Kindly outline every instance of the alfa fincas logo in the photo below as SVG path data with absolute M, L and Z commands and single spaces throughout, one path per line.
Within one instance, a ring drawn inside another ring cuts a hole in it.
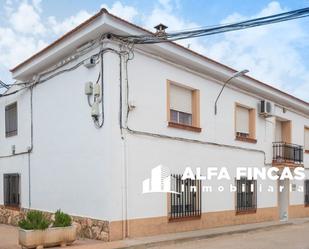
M 151 170 L 151 178 L 148 178 L 143 181 L 143 194 L 148 193 L 172 193 L 179 194 L 179 193 L 175 191 L 176 187 L 175 184 L 172 184 L 174 181 L 173 177 L 171 176 L 169 168 L 165 167 L 161 165 L 159 165 Z

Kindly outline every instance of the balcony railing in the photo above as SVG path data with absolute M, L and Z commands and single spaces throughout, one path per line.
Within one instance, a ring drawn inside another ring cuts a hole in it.
M 283 163 L 302 164 L 303 162 L 303 147 L 299 145 L 282 142 L 274 142 L 273 145 L 273 162 L 276 163 Z

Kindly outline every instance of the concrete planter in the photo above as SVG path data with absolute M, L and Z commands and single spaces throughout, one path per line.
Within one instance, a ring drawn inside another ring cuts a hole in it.
M 72 244 L 76 239 L 76 227 L 72 226 L 68 227 L 63 227 L 49 228 L 45 230 L 26 230 L 20 229 L 19 232 L 19 243 L 22 247 L 23 248 L 35 248 L 40 249 L 45 247 L 58 246 L 64 246 Z

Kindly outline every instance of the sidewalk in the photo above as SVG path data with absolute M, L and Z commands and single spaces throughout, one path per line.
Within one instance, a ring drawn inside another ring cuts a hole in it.
M 303 218 L 299 219 L 295 219 L 284 222 L 279 221 L 258 223 L 224 227 L 211 229 L 193 231 L 160 235 L 156 236 L 147 237 L 132 239 L 128 239 L 120 241 L 111 242 L 77 246 L 78 249 L 141 249 L 156 246 L 160 246 L 173 244 L 203 239 L 212 238 L 224 235 L 228 235 L 240 233 L 246 233 L 252 231 L 269 229 L 278 228 L 284 226 L 292 225 L 297 224 L 301 224 L 309 222 L 309 218 Z
M 245 233 L 258 230 L 269 230 L 282 227 L 282 226 L 297 225 L 307 223 L 309 223 L 309 218 L 298 218 L 300 219 L 295 219 L 284 222 L 277 221 L 273 222 L 267 222 L 223 227 L 210 229 L 192 231 L 186 232 L 166 234 L 162 235 L 146 237 L 110 242 L 103 242 L 95 240 L 80 239 L 67 248 L 78 249 L 141 249 L 155 246 L 157 247 L 186 242 L 216 237 L 226 235 L 241 233 Z M 15 227 L 0 224 L 0 249 L 20 249 L 18 242 L 18 229 Z

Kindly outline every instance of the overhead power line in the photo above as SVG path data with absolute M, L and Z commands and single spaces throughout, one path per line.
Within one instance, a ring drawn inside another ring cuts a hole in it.
M 300 9 L 282 13 L 263 17 L 248 20 L 234 23 L 201 28 L 199 29 L 194 29 L 176 32 L 166 33 L 161 33 L 158 35 L 151 35 L 129 36 L 124 36 L 112 35 L 118 38 L 127 42 L 131 42 L 137 44 L 150 44 L 170 41 L 174 41 L 184 39 L 199 37 L 228 32 L 245 29 L 277 23 L 302 18 L 309 16 L 309 7 Z
M 4 88 L 8 89 L 9 87 L 9 85 L 8 85 L 1 80 L 0 81 L 0 88 Z

